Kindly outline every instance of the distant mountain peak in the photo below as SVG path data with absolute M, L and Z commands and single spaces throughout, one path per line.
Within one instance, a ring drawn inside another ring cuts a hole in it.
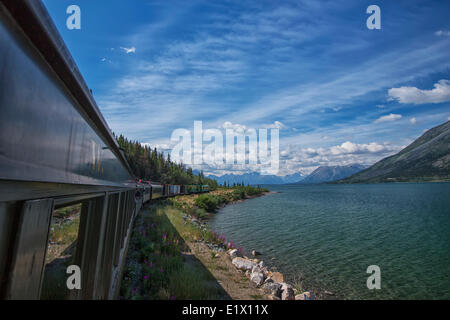
M 295 183 L 302 180 L 305 176 L 301 173 L 296 173 L 284 176 L 268 175 L 262 175 L 257 172 L 249 172 L 251 173 L 239 174 L 225 174 L 221 176 L 211 175 L 207 176 L 207 178 L 215 179 L 219 184 L 228 183 L 226 184 L 241 183 L 254 185 L 263 184 L 280 184 Z
M 355 163 L 355 164 L 346 165 L 342 166 L 336 165 L 338 166 L 320 166 L 304 179 L 298 183 L 302 184 L 315 184 L 329 182 L 342 179 L 354 174 L 366 168 L 365 165 Z
M 450 120 L 442 124 L 427 131 L 412 143 L 398 153 L 383 159 L 366 169 L 339 182 L 340 183 L 364 183 L 387 182 L 400 182 L 443 181 L 450 181 Z

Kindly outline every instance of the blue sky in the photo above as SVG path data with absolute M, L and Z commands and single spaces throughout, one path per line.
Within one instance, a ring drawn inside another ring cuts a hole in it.
M 327 1 L 307 0 L 285 1 L 237 1 L 57 0 L 43 0 L 95 97 L 102 112 L 113 131 L 164 150 L 170 150 L 170 137 L 173 130 L 179 128 L 191 129 L 195 120 L 203 120 L 203 128 L 221 128 L 226 123 L 235 127 L 257 128 L 280 127 L 281 175 L 302 171 L 307 173 L 320 165 L 340 165 L 358 162 L 368 165 L 401 149 L 428 129 L 449 120 L 450 113 L 450 1 Z M 82 30 L 67 30 L 66 25 L 66 7 L 75 3 L 81 8 Z M 381 9 L 381 30 L 369 30 L 366 26 L 366 7 L 376 3 Z M 218 174 L 228 172 L 227 168 L 205 167 L 207 172 Z

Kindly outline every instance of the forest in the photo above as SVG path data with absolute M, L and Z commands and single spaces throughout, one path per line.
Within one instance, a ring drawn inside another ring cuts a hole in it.
M 141 179 L 168 184 L 208 184 L 213 191 L 218 185 L 216 180 L 205 178 L 203 172 L 195 174 L 192 169 L 181 163 L 176 163 L 170 160 L 170 155 L 165 156 L 162 152 L 158 152 L 156 148 L 151 148 L 140 143 L 141 142 L 129 140 L 122 135 L 116 137 L 120 148 L 123 150 L 126 157 L 135 176 Z

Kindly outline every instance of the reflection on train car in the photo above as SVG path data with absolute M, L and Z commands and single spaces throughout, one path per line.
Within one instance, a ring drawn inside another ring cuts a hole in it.
M 152 200 L 156 199 L 161 198 L 164 196 L 163 191 L 164 188 L 162 184 L 154 183 L 150 183 L 151 189 L 151 198 Z

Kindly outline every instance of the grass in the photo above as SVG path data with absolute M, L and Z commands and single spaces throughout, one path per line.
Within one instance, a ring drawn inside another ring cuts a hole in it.
M 55 224 L 51 226 L 50 239 L 51 242 L 55 242 L 59 244 L 68 246 L 74 242 L 77 239 L 80 220 L 78 215 L 74 220 L 67 223 L 61 224 Z
M 190 223 L 184 223 L 182 212 L 168 205 L 159 204 L 144 210 L 142 217 L 140 217 L 132 237 L 130 247 L 131 256 L 128 257 L 121 288 L 121 299 L 139 300 L 144 299 L 216 299 L 225 298 L 223 291 L 209 272 L 196 258 L 186 253 L 188 249 L 185 243 L 186 240 L 200 240 L 205 233 Z
M 53 213 L 52 224 L 50 228 L 49 243 L 47 250 L 45 271 L 43 285 L 41 295 L 41 299 L 46 300 L 60 300 L 67 299 L 69 294 L 66 284 L 67 276 L 66 271 L 67 267 L 71 264 L 77 240 L 80 221 L 80 215 L 81 205 L 76 205 L 56 210 Z
M 53 216 L 54 217 L 58 219 L 61 219 L 66 218 L 70 216 L 78 214 L 81 210 L 81 204 L 77 204 L 77 205 L 70 206 L 59 209 L 54 211 Z
M 206 229 L 185 220 L 186 215 L 201 220 L 207 218 L 209 214 L 225 204 L 264 193 L 269 190 L 253 187 L 236 187 L 232 188 L 220 188 L 207 194 L 179 196 L 162 201 L 143 210 L 137 219 L 131 239 L 129 252 L 121 285 L 120 294 L 120 299 L 142 300 L 175 299 L 198 299 L 202 300 L 215 299 L 228 299 L 229 297 L 209 271 L 196 257 L 189 253 L 189 249 L 186 243 L 201 240 L 227 248 L 235 248 L 234 244 L 226 242 L 225 237 Z M 212 268 L 227 269 L 216 265 L 215 254 L 213 250 L 207 263 Z
M 222 187 L 207 194 L 182 196 L 170 199 L 172 205 L 179 209 L 184 211 L 191 215 L 202 218 L 207 217 L 207 212 L 212 213 L 216 212 L 221 206 L 244 199 L 261 195 L 269 191 L 268 189 L 250 186 L 237 186 L 235 187 L 226 188 Z

